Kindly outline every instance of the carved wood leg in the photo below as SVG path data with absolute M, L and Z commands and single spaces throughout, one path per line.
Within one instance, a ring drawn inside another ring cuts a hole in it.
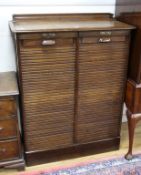
M 133 114 L 127 110 L 127 114 L 128 124 L 129 140 L 129 148 L 127 154 L 126 153 L 125 157 L 127 160 L 131 160 L 133 158 L 132 151 L 134 138 L 134 134 L 136 125 L 136 119 L 134 115 L 135 114 Z

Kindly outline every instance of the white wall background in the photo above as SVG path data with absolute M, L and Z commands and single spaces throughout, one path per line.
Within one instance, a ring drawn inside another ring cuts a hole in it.
M 106 12 L 115 13 L 115 0 L 107 0 L 109 1 L 101 0 L 67 0 L 16 0 L 0 0 L 0 72 L 2 72 L 16 70 L 15 57 L 13 44 L 8 25 L 8 20 L 9 22 L 12 18 L 13 13 L 14 14 L 27 13 L 87 13 Z

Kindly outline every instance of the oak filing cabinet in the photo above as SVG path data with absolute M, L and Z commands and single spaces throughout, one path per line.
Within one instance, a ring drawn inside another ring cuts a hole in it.
M 100 152 L 119 148 L 120 136 L 120 128 L 122 112 L 123 98 L 127 69 L 128 55 L 130 36 L 130 30 L 135 27 L 116 21 L 111 14 L 69 14 L 37 15 L 14 15 L 13 19 L 10 23 L 10 28 L 14 37 L 16 46 L 17 61 L 19 70 L 19 80 L 21 96 L 21 106 L 23 113 L 22 119 L 23 125 L 25 154 L 27 165 L 37 164 L 42 162 L 61 158 L 65 155 L 86 153 L 87 152 Z
M 24 163 L 22 149 L 21 142 L 19 125 L 17 113 L 17 105 L 16 98 L 19 93 L 18 89 L 17 84 L 16 76 L 14 72 L 3 72 L 5 73 L 0 73 L 0 168 L 13 168 L 24 169 Z

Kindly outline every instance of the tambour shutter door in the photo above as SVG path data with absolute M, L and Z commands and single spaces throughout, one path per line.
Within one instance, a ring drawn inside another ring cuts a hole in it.
M 49 38 L 41 38 L 47 35 L 37 34 L 32 34 L 32 36 L 29 34 L 21 35 L 20 40 L 20 59 L 22 79 L 23 100 L 24 118 L 24 136 L 26 151 L 41 150 L 50 150 L 65 147 L 73 144 L 73 128 L 74 106 L 74 100 L 75 58 L 75 33 L 67 33 L 61 34 L 61 37 L 57 32 L 58 37 L 54 37 L 54 35 L 49 35 Z
M 120 126 L 121 118 L 121 113 L 123 102 L 123 95 L 124 85 L 126 74 L 128 53 L 128 49 L 129 41 L 125 35 L 114 32 L 107 36 L 98 36 L 98 31 L 95 35 L 95 32 L 88 34 L 84 32 L 79 34 L 81 35 L 79 42 L 79 60 L 78 58 L 79 66 L 79 80 L 78 109 L 77 130 L 76 137 L 78 143 L 89 142 L 112 138 L 119 137 Z M 109 34 L 108 32 L 104 33 Z

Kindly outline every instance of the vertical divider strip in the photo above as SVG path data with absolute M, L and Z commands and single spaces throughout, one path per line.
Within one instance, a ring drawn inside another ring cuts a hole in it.
M 73 142 L 76 143 L 77 143 L 77 134 L 76 136 L 77 132 L 78 116 L 78 109 L 79 93 L 79 32 L 77 32 L 77 37 L 75 39 L 76 48 L 75 51 L 75 84 L 74 99 L 74 123 L 73 138 Z

